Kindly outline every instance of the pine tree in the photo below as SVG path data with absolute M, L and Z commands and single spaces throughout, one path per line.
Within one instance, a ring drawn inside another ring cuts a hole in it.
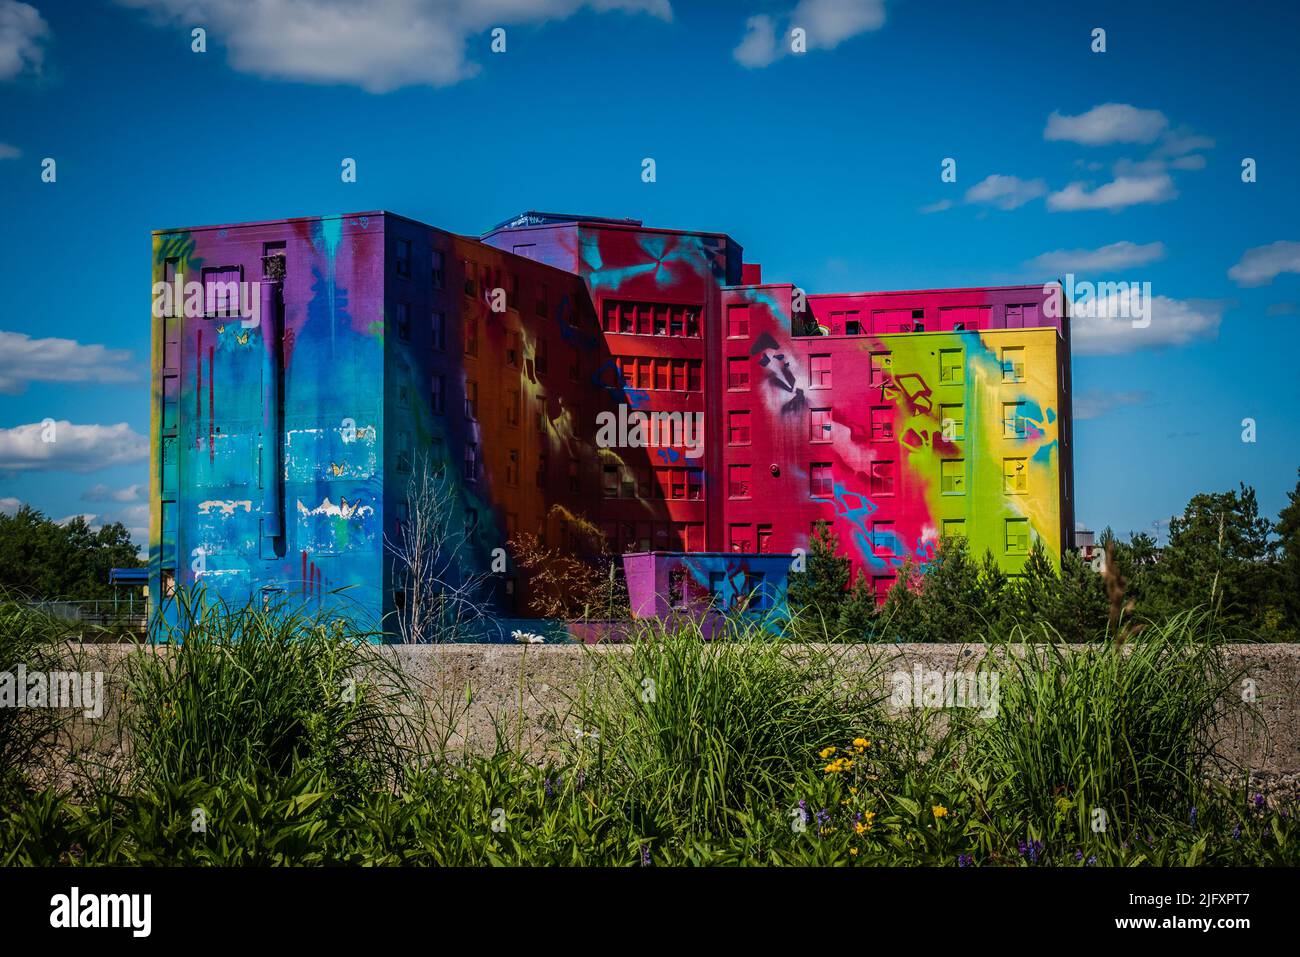
M 824 625 L 828 632 L 838 626 L 840 609 L 845 600 L 845 591 L 849 582 L 850 560 L 837 556 L 838 538 L 827 522 L 819 521 L 815 527 L 804 562 L 804 570 L 790 573 L 788 583 L 787 600 L 792 612 L 799 616 L 804 625 L 815 628 Z
M 851 641 L 867 641 L 874 637 L 877 621 L 877 602 L 871 577 L 864 569 L 858 575 L 846 599 L 841 606 L 838 623 L 842 638 Z

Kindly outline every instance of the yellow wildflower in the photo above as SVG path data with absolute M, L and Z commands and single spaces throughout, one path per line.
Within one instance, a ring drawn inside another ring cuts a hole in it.
M 855 847 L 850 849 L 850 852 L 851 856 L 856 856 L 858 853 L 858 849 Z
M 855 747 L 862 748 L 866 748 L 871 746 L 871 742 L 869 740 L 859 737 L 852 742 Z
M 932 812 L 935 818 L 941 818 L 947 816 L 948 810 L 944 805 L 934 805 L 932 808 Z
M 833 747 L 827 747 L 820 752 L 819 755 L 822 759 L 826 759 L 837 753 L 837 748 Z

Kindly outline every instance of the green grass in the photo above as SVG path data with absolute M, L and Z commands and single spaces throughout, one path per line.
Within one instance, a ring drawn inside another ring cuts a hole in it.
M 325 620 L 290 611 L 187 604 L 184 641 L 134 658 L 127 688 L 132 746 L 122 783 L 90 791 L 12 788 L 0 795 L 0 864 L 442 865 L 869 865 L 950 866 L 1247 865 L 1300 863 L 1300 831 L 1292 807 L 1257 806 L 1253 795 L 1206 784 L 1213 726 L 1229 706 L 1235 676 L 1223 667 L 1210 622 L 1183 615 L 1132 639 L 1125 648 L 1062 649 L 1049 641 L 1019 658 L 997 647 L 985 663 L 1002 668 L 997 714 L 990 720 L 920 709 L 888 714 L 886 674 L 868 657 L 879 650 L 847 646 L 797 647 L 739 622 L 723 640 L 704 641 L 696 629 L 649 626 L 631 649 L 594 650 L 556 761 L 540 767 L 507 746 L 495 755 L 467 758 L 422 748 L 411 691 L 366 635 L 341 635 Z M 1106 827 L 1095 828 L 1096 808 L 1106 810 Z

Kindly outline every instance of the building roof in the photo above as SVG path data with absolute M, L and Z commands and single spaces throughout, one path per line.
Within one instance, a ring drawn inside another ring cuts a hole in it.
M 626 218 L 618 218 L 527 210 L 496 224 L 484 232 L 485 235 L 504 229 L 522 228 L 532 226 L 561 224 L 566 223 L 596 223 L 637 227 L 643 225 L 641 220 Z

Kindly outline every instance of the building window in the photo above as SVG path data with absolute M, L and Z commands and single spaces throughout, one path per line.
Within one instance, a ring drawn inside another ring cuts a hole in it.
M 464 276 L 464 294 L 469 297 L 473 298 L 476 294 L 476 283 L 474 277 L 474 265 L 467 259 L 462 261 L 462 265 Z
M 535 306 L 538 317 L 546 318 L 549 308 L 549 290 L 547 284 L 539 284 Z
M 602 471 L 602 485 L 604 497 L 609 498 L 617 498 L 619 494 L 619 471 L 617 466 L 611 465 L 605 465 Z
M 889 381 L 892 368 L 892 355 L 888 352 L 877 352 L 871 354 L 870 376 L 869 383 L 870 387 L 884 387 Z
M 446 344 L 446 320 L 445 313 L 438 311 L 433 311 L 431 315 L 431 338 L 433 351 L 445 352 Z
M 478 418 L 478 392 L 477 383 L 472 380 L 467 380 L 465 387 L 465 414 L 466 418 L 473 420 Z
M 175 574 L 175 569 L 171 568 L 162 568 L 160 574 L 161 591 L 164 598 L 171 598 L 175 596 L 176 586 Z
M 832 438 L 832 410 L 828 408 L 810 409 L 810 441 L 815 443 L 830 442 Z
M 506 362 L 509 367 L 519 369 L 521 348 L 521 337 L 519 332 L 511 330 L 506 333 Z
M 702 500 L 703 496 L 703 470 L 696 468 L 687 469 L 688 491 L 688 498 L 691 500 Z
M 749 360 L 747 357 L 728 358 L 728 389 L 732 391 L 748 391 L 750 387 Z
M 435 414 L 443 414 L 445 410 L 445 376 L 441 374 L 433 374 L 431 378 L 431 400 L 430 398 L 431 411 Z
M 810 387 L 816 389 L 831 388 L 831 356 L 827 354 L 810 356 Z
M 941 461 L 941 489 L 943 494 L 950 495 L 960 495 L 965 493 L 965 464 L 963 459 L 947 459 Z
M 411 404 L 410 391 L 407 385 L 403 384 L 398 386 L 398 406 L 402 409 L 411 409 Z
M 870 467 L 870 494 L 884 496 L 893 495 L 895 490 L 895 462 L 886 460 L 873 462 Z
M 729 547 L 732 552 L 752 552 L 752 525 L 743 523 L 729 525 Z
M 464 328 L 464 354 L 475 358 L 478 354 L 478 323 L 476 317 L 472 316 L 466 316 Z
M 548 341 L 544 339 L 540 339 L 536 342 L 534 356 L 534 362 L 535 370 L 538 376 L 546 376 L 549 370 L 549 348 Z
M 748 464 L 734 464 L 729 466 L 728 481 L 728 497 L 732 499 L 747 499 L 751 497 L 752 466 Z
M 732 305 L 727 308 L 727 332 L 728 338 L 748 338 L 750 328 L 750 305 Z
M 518 427 L 520 420 L 520 411 L 521 395 L 519 390 L 512 389 L 507 391 L 506 396 L 506 424 L 513 427 Z
M 892 419 L 893 409 L 888 406 L 879 406 L 871 408 L 871 432 L 872 440 L 877 442 L 892 441 L 894 436 Z
M 409 473 L 411 469 L 411 438 L 410 433 L 400 430 L 397 434 L 396 469 L 397 473 Z
M 433 289 L 443 289 L 445 280 L 445 260 L 444 253 L 440 250 L 431 250 L 431 284 Z
M 672 364 L 673 390 L 683 392 L 688 391 L 688 380 L 687 376 L 688 360 L 673 360 Z
M 772 526 L 769 524 L 758 524 L 756 533 L 757 539 L 757 552 L 760 554 L 771 554 L 772 544 Z
M 940 408 L 941 437 L 946 441 L 958 441 L 964 439 L 964 404 L 942 404 Z
M 466 482 L 473 483 L 477 481 L 478 463 L 478 453 L 476 444 L 472 443 L 466 443 L 464 450 L 464 467 L 463 476 Z
M 687 371 L 688 375 L 687 390 L 693 392 L 702 392 L 702 362 L 699 360 L 688 360 Z
M 509 449 L 507 455 L 506 484 L 513 487 L 519 486 L 519 452 L 515 449 Z
M 400 302 L 396 304 L 396 320 L 397 334 L 400 341 L 409 342 L 411 333 L 410 318 L 410 308 L 408 303 Z
M 939 380 L 941 384 L 962 384 L 964 380 L 964 367 L 963 350 L 959 349 L 940 350 L 939 361 Z
M 636 362 L 635 374 L 636 378 L 636 387 L 647 390 L 654 388 L 654 361 L 648 357 L 637 357 Z
M 568 486 L 569 492 L 575 495 L 580 494 L 581 489 L 580 482 L 580 471 L 579 462 L 575 459 L 570 459 L 567 469 Z
M 1029 527 L 1028 520 L 1023 518 L 1010 518 L 1005 520 L 1005 541 L 1007 554 L 1014 555 L 1027 555 L 1029 550 Z
M 682 500 L 687 497 L 688 489 L 686 470 L 678 468 L 674 468 L 671 473 L 671 497 L 675 500 Z
M 942 522 L 942 537 L 949 540 L 966 537 L 966 523 L 964 519 L 944 519 Z
M 810 495 L 815 498 L 830 498 L 833 494 L 832 463 L 812 463 L 810 469 Z
M 536 396 L 536 427 L 539 434 L 546 434 L 548 431 L 549 420 L 547 414 L 547 399 L 545 395 L 540 394 Z
M 1022 494 L 1027 493 L 1028 474 L 1027 459 L 1023 458 L 1005 458 L 1003 462 L 1003 486 L 1005 494 Z
M 1025 383 L 1025 364 L 1023 347 L 1003 347 L 1002 352 L 1002 382 L 1007 383 Z
M 684 336 L 690 338 L 699 338 L 701 334 L 701 329 L 699 319 L 699 310 L 694 307 L 687 306 L 684 311 L 685 323 Z
M 728 415 L 728 445 L 734 446 L 751 444 L 750 411 L 730 411 Z
M 201 275 L 204 289 L 205 313 L 206 318 L 227 318 L 240 316 L 240 283 L 243 270 L 238 266 L 225 266 L 227 267 L 203 269 Z
M 1023 438 L 1025 434 L 1025 420 L 1023 414 L 1024 402 L 1011 402 L 1003 403 L 1002 410 L 1003 432 L 1004 438 Z
M 665 359 L 656 359 L 654 362 L 654 370 L 655 388 L 659 390 L 667 390 L 670 388 L 672 379 L 672 368 L 673 360 Z
M 891 520 L 872 523 L 871 542 L 873 554 L 887 556 L 896 554 L 895 547 L 896 539 L 895 524 Z
M 641 499 L 646 500 L 654 498 L 654 492 L 652 479 L 653 475 L 652 470 L 647 467 L 637 467 L 635 472 L 637 487 L 636 486 L 637 497 Z
M 878 603 L 884 602 L 896 579 L 894 576 L 873 576 L 872 580 L 872 584 L 875 597 Z
M 398 239 L 396 243 L 396 254 L 395 263 L 397 276 L 405 278 L 409 278 L 411 274 L 412 245 L 410 240 Z

